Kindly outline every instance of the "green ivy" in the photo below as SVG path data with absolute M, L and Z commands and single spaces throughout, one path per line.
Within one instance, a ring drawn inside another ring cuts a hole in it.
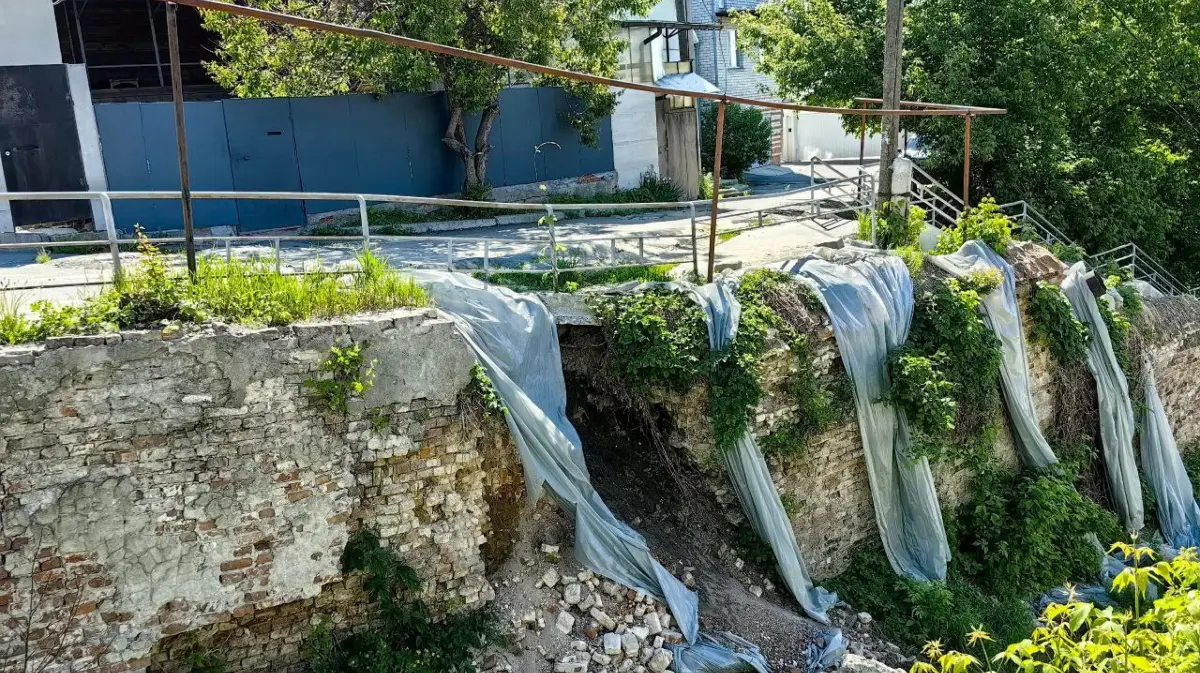
M 1039 281 L 1035 286 L 1029 300 L 1029 312 L 1032 323 L 1032 338 L 1048 347 L 1054 360 L 1061 365 L 1079 364 L 1086 361 L 1088 343 L 1091 337 L 1088 327 L 1075 318 L 1069 301 L 1059 286 Z
M 343 414 L 347 413 L 349 400 L 360 397 L 374 386 L 374 369 L 376 361 L 366 362 L 363 352 L 369 345 L 365 342 L 356 342 L 347 347 L 331 346 L 329 357 L 320 364 L 319 371 L 328 374 L 328 378 L 311 378 L 304 381 L 304 386 L 312 391 L 313 397 L 322 403 L 331 411 Z
M 1109 302 L 1101 299 L 1096 302 L 1100 313 L 1108 332 L 1114 354 L 1119 365 L 1127 378 L 1131 377 L 1134 370 L 1129 345 L 1129 333 L 1133 326 L 1124 313 L 1113 309 Z
M 493 383 L 480 363 L 476 362 L 471 369 L 471 380 L 468 386 L 468 393 L 478 401 L 485 417 L 501 417 L 508 412 L 496 390 Z
M 1085 260 L 1088 256 L 1086 250 L 1081 246 L 1077 244 L 1066 244 L 1059 242 L 1055 242 L 1049 246 L 1049 250 L 1060 260 L 1069 265 Z
M 316 627 L 305 648 L 310 669 L 315 673 L 463 673 L 475 670 L 473 660 L 475 653 L 488 645 L 501 645 L 503 637 L 494 618 L 484 611 L 453 612 L 436 620 L 427 605 L 415 595 L 421 590 L 421 582 L 415 571 L 390 551 L 381 547 L 379 539 L 373 532 L 363 530 L 354 534 L 347 543 L 342 559 L 342 573 L 362 572 L 366 592 L 372 605 L 378 606 L 378 620 L 372 627 L 339 638 L 327 622 Z
M 928 442 L 916 448 L 918 453 L 935 460 L 945 457 L 975 463 L 991 453 L 1000 411 L 999 380 L 1002 352 L 1000 341 L 979 313 L 980 293 L 995 290 L 999 278 L 991 274 L 974 274 L 966 279 L 921 279 L 916 295 L 912 324 L 904 355 L 927 357 L 950 386 L 950 396 L 956 405 L 953 432 L 946 442 L 941 440 L 941 433 L 935 432 L 916 439 Z M 929 418 L 937 418 L 937 414 L 931 413 Z
M 940 351 L 929 357 L 922 355 L 911 348 L 903 347 L 889 354 L 888 367 L 891 385 L 887 400 L 902 410 L 908 419 L 912 432 L 911 442 L 908 450 L 909 458 L 915 461 L 923 457 L 935 459 L 941 455 L 943 446 L 950 441 L 955 419 L 957 404 L 952 396 L 954 385 L 946 379 L 939 362 L 943 359 Z
M 925 225 L 926 210 L 917 206 L 901 202 L 888 201 L 881 206 L 875 219 L 875 243 L 880 249 L 919 248 L 919 236 Z M 872 241 L 871 222 L 869 215 L 861 214 L 858 218 L 858 239 L 866 241 Z

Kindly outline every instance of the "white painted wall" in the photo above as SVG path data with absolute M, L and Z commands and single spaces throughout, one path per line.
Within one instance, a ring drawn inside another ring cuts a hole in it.
M 51 64 L 61 64 L 62 60 L 52 0 L 0 0 L 0 66 Z
M 807 162 L 813 155 L 826 160 L 844 158 L 857 158 L 860 150 L 860 142 L 858 136 L 846 133 L 842 126 L 840 115 L 821 113 L 794 111 L 784 111 L 784 129 L 783 162 Z M 880 150 L 880 137 L 868 135 L 865 153 L 867 157 L 878 157 Z
M 107 191 L 107 182 L 100 141 L 85 65 L 81 64 L 66 65 L 70 93 L 73 104 L 84 172 L 89 191 Z M 105 230 L 101 201 L 95 200 L 91 204 L 95 230 Z
M 617 106 L 611 118 L 611 123 L 614 157 L 614 167 L 618 176 L 618 186 L 623 189 L 637 187 L 640 183 L 640 175 L 648 170 L 659 171 L 658 158 L 658 148 L 654 94 L 641 91 L 625 90 L 618 95 Z

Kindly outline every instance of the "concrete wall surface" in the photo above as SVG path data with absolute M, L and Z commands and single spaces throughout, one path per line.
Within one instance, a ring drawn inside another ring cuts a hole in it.
M 54 64 L 61 64 L 62 60 L 52 0 L 4 0 L 0 5 L 0 66 Z
M 299 666 L 301 641 L 319 612 L 343 624 L 362 616 L 355 579 L 341 577 L 339 559 L 349 533 L 370 526 L 420 574 L 433 604 L 479 605 L 495 596 L 484 576 L 491 485 L 505 472 L 520 475 L 510 444 L 484 432 L 459 405 L 459 393 L 469 381 L 474 356 L 451 322 L 429 308 L 372 315 L 338 323 L 251 330 L 212 325 L 173 335 L 155 331 L 56 339 L 34 348 L 0 348 L 0 671 L 20 670 L 28 646 L 36 668 L 47 655 L 74 671 L 164 670 L 180 662 L 172 639 L 219 630 L 238 656 L 229 656 L 230 671 Z M 364 355 L 375 364 L 376 384 L 347 415 L 330 411 L 305 388 L 334 344 L 366 343 Z

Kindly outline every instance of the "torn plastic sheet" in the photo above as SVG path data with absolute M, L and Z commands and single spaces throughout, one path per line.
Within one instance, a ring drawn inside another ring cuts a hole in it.
M 1040 428 L 1030 388 L 1028 358 L 1017 298 L 1015 276 L 1011 266 L 988 246 L 980 241 L 966 242 L 955 254 L 928 257 L 932 263 L 954 276 L 963 277 L 973 272 L 995 269 L 1001 272 L 1003 280 L 999 288 L 983 298 L 981 303 L 985 319 L 1002 344 L 1001 382 L 1017 445 L 1025 465 L 1041 469 L 1058 462 Z
M 1068 271 L 1061 288 L 1070 302 L 1075 317 L 1088 327 L 1092 336 L 1087 346 L 1087 362 L 1097 386 L 1102 445 L 1110 490 L 1116 510 L 1127 532 L 1137 532 L 1145 525 L 1141 487 L 1134 452 L 1133 440 L 1135 429 L 1135 421 L 1126 378 L 1114 354 L 1110 337 L 1092 292 L 1087 283 L 1088 270 L 1083 262 L 1077 262 Z
M 724 670 L 741 670 L 732 668 L 739 665 L 748 666 L 761 673 L 770 673 L 768 662 L 755 645 L 731 633 L 724 632 L 719 634 L 701 634 L 697 643 L 690 645 L 667 645 L 673 656 L 673 670 L 677 673 L 711 673 Z
M 761 451 L 751 433 L 747 430 L 729 450 L 719 452 L 743 511 L 756 534 L 772 548 L 780 575 L 800 605 L 810 617 L 822 623 L 829 624 L 827 611 L 837 600 L 837 596 L 813 585 L 794 533 Z M 703 310 L 711 351 L 723 351 L 734 341 L 740 321 L 741 307 L 736 297 L 737 278 L 720 277 L 714 283 L 698 286 L 683 282 L 649 283 L 632 282 L 599 291 L 610 294 L 630 294 L 652 289 L 666 289 L 688 294 Z
M 911 323 L 914 302 L 912 281 L 905 263 L 898 258 L 870 250 L 829 253 L 836 261 L 812 256 L 778 265 L 781 270 L 798 275 L 816 289 L 831 319 L 838 348 L 852 381 L 874 507 L 883 545 L 891 566 L 899 574 L 923 581 L 944 580 L 950 554 L 931 471 L 927 460 L 912 461 L 908 456 L 909 430 L 904 414 L 882 400 L 891 387 L 886 364 L 889 352 L 905 343 Z
M 575 554 L 584 566 L 606 577 L 653 596 L 667 603 L 688 643 L 695 643 L 698 635 L 698 598 L 653 558 L 643 537 L 614 516 L 591 485 L 578 435 L 566 416 L 566 396 L 555 319 L 538 299 L 482 283 L 463 274 L 413 270 L 414 279 L 430 292 L 439 308 L 450 315 L 484 367 L 507 408 L 506 421 L 519 450 L 531 501 L 539 497 L 544 482 L 576 522 Z

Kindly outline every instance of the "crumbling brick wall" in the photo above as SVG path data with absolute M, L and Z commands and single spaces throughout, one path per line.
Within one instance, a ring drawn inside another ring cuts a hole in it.
M 369 316 L 338 323 L 251 330 L 215 326 L 182 333 L 152 331 L 56 339 L 35 347 L 0 350 L 0 670 L 22 670 L 26 642 L 34 659 L 52 657 L 61 671 L 169 669 L 189 642 L 224 643 L 230 671 L 284 669 L 300 663 L 300 643 L 321 613 L 352 624 L 362 616 L 356 579 L 341 576 L 338 560 L 348 535 L 359 526 L 370 526 L 421 575 L 431 602 L 472 607 L 494 595 L 484 576 L 484 533 L 505 527 L 489 520 L 489 487 L 521 482 L 520 468 L 501 424 L 486 425 L 465 416 L 458 396 L 469 380 L 474 357 L 450 321 L 424 308 Z M 304 388 L 334 344 L 366 343 L 365 357 L 375 362 L 376 384 L 346 415 L 330 411 Z
M 1145 315 L 1154 334 L 1145 347 L 1154 367 L 1159 394 L 1174 432 L 1176 441 L 1181 451 L 1195 450 L 1200 447 L 1200 397 L 1200 301 L 1194 297 L 1168 297 L 1145 301 Z

